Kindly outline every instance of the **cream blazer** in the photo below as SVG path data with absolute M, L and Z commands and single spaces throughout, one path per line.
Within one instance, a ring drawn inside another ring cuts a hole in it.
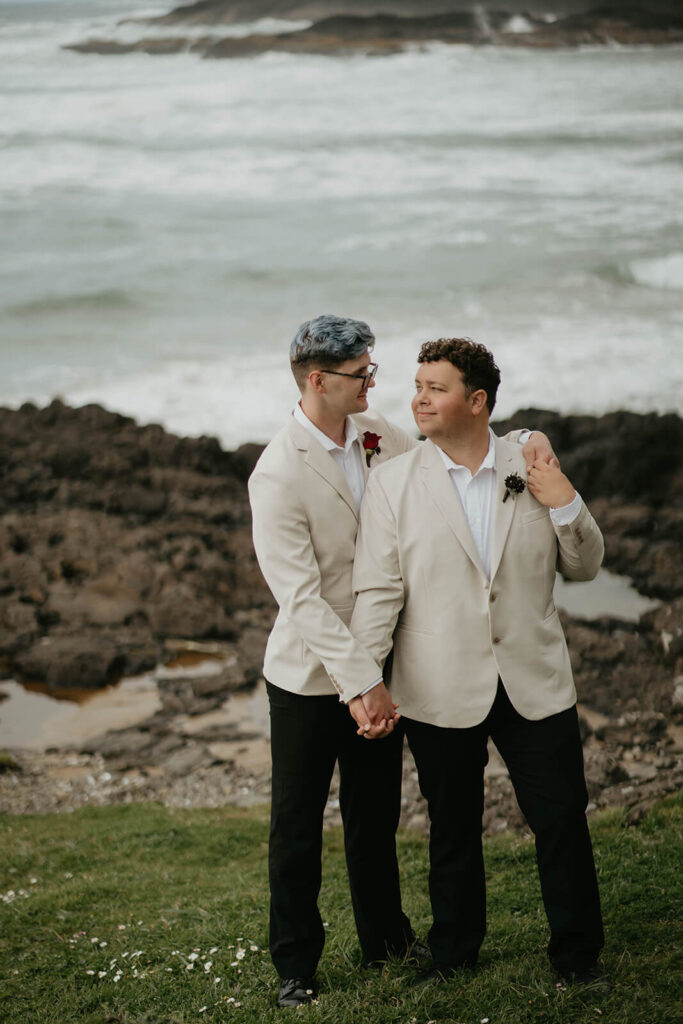
M 269 681 L 286 690 L 307 695 L 337 694 L 346 702 L 382 676 L 380 667 L 348 630 L 353 606 L 352 577 L 358 515 L 345 475 L 326 450 L 293 417 L 264 450 L 250 478 L 249 493 L 252 511 L 254 548 L 263 575 L 280 608 L 265 651 L 264 674 Z M 352 417 L 361 437 L 366 430 L 380 435 L 381 454 L 372 456 L 369 469 L 363 456 L 366 477 L 374 473 L 375 467 L 415 447 L 420 443 L 376 414 L 359 414 Z
M 483 568 L 458 495 L 436 447 L 431 441 L 379 468 L 368 483 L 363 501 L 353 581 L 357 599 L 351 625 L 352 633 L 381 666 L 392 648 L 391 693 L 404 716 L 443 727 L 470 727 L 483 721 L 494 702 L 499 674 L 514 707 L 527 719 L 540 719 L 573 706 L 576 696 L 565 638 L 552 597 L 556 567 L 570 580 L 592 580 L 601 564 L 604 548 L 600 531 L 585 505 L 570 526 L 554 527 L 548 511 L 526 489 L 503 502 L 505 477 L 514 471 L 526 480 L 526 463 L 519 446 L 496 437 L 496 487 L 490 582 Z

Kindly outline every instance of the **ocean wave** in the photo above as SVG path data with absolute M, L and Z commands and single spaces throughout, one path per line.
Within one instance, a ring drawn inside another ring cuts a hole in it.
M 21 317 L 42 315 L 46 313 L 60 313 L 79 310 L 90 311 L 97 309 L 112 311 L 119 309 L 133 308 L 136 304 L 127 292 L 116 289 L 106 289 L 89 293 L 42 297 L 23 303 L 11 305 L 6 308 L 6 312 L 13 316 Z
M 632 261 L 629 265 L 629 270 L 634 282 L 644 287 L 666 290 L 683 290 L 683 252 L 673 252 L 663 256 Z

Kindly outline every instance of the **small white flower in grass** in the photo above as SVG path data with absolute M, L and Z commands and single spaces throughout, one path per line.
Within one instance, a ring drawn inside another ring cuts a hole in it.
M 258 946 L 255 944 L 251 944 L 250 947 L 250 951 L 255 952 L 259 951 L 258 950 Z
M 214 980 L 214 984 L 216 985 L 220 984 L 221 980 L 221 978 L 219 977 L 215 977 Z
M 92 937 L 90 941 L 91 941 L 92 944 L 95 944 L 100 941 L 99 940 L 98 937 Z
M 105 941 L 101 941 L 99 944 L 100 948 L 104 948 L 109 944 Z
M 212 965 L 212 961 L 207 961 L 204 965 L 204 969 L 207 974 L 211 969 Z
M 208 1006 L 203 1006 L 205 1007 L 200 1008 L 198 1012 L 200 1013 L 204 1013 L 206 1011 L 207 1007 Z
M 209 954 L 211 955 L 214 954 L 218 951 L 218 947 L 213 947 L 209 950 Z
M 191 953 L 188 956 L 188 960 L 193 961 L 194 961 L 198 958 L 198 954 L 196 951 Z
M 95 974 L 94 970 L 88 970 L 87 969 L 86 974 L 92 976 Z
M 67 879 L 71 879 L 73 878 L 73 874 L 70 872 L 66 872 L 64 876 L 66 880 Z
M 236 941 L 239 943 L 243 941 L 243 937 L 238 937 Z
M 232 967 L 237 967 L 238 965 L 238 961 L 234 961 L 230 963 L 231 968 Z
M 481 1020 L 481 1024 L 489 1024 L 489 1018 L 484 1018 L 482 1019 Z
M 235 955 L 238 961 L 244 959 L 245 955 L 245 951 L 242 949 L 238 949 Z
M 118 926 L 118 930 L 121 931 L 125 930 L 126 929 L 126 925 L 124 924 L 119 924 Z
M 127 951 L 123 953 L 122 956 L 123 959 L 127 958 L 129 956 L 129 952 Z
M 99 971 L 98 973 L 98 977 L 101 978 L 105 977 L 107 973 L 107 971 Z
M 168 967 L 164 970 L 166 970 L 166 972 L 172 972 L 174 968 Z
M 186 964 L 186 970 L 193 970 L 194 968 L 194 963 L 190 963 Z
M 30 884 L 33 885 L 37 884 L 38 880 L 37 878 L 33 877 L 30 880 Z

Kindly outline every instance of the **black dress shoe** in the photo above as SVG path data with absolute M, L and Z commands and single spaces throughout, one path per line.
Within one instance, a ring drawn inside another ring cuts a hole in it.
M 416 939 L 412 943 L 406 950 L 402 957 L 403 962 L 410 965 L 425 968 L 432 968 L 434 964 L 430 949 L 423 943 Z
M 311 1002 L 315 997 L 315 989 L 312 979 L 304 978 L 293 978 L 289 979 L 281 978 L 280 981 L 277 1003 L 278 1007 L 285 1007 L 294 1008 Z
M 426 988 L 443 984 L 454 977 L 456 973 L 456 968 L 450 967 L 434 967 L 424 972 L 415 980 L 414 985 L 417 989 Z
M 588 966 L 580 967 L 570 970 L 560 972 L 564 980 L 570 985 L 585 987 L 592 987 L 609 988 L 610 984 L 608 980 L 601 971 L 596 963 Z
M 390 947 L 386 957 L 372 960 L 365 958 L 361 961 L 361 967 L 365 969 L 382 969 L 389 959 L 398 960 L 403 964 L 415 967 L 430 967 L 434 965 L 429 948 L 418 940 L 414 939 L 401 948 Z

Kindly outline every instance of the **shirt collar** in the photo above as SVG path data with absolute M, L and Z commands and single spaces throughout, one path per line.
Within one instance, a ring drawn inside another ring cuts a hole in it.
M 485 457 L 476 473 L 472 476 L 477 476 L 481 471 L 489 469 L 495 471 L 496 467 L 494 436 L 493 432 L 489 428 L 489 446 Z M 453 470 L 461 472 L 463 471 L 470 473 L 469 469 L 461 464 L 454 462 L 437 444 L 436 446 L 438 451 L 445 466 L 449 471 Z
M 318 428 L 306 415 L 301 406 L 299 401 L 295 407 L 293 413 L 294 417 L 301 426 L 305 429 L 328 451 L 336 450 L 348 453 L 352 445 L 359 435 L 357 428 L 353 420 L 347 416 L 345 423 L 345 443 L 344 448 L 338 445 Z

